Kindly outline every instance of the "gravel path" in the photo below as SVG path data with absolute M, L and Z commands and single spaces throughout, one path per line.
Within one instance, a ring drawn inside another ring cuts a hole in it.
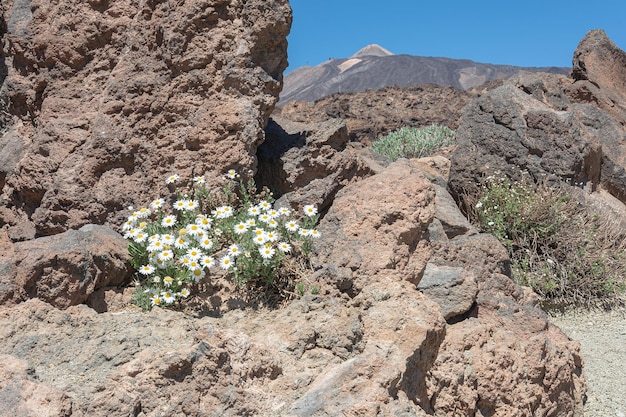
M 588 385 L 587 401 L 585 405 L 585 417 L 626 417 L 626 310 L 616 310 L 608 312 L 584 312 L 576 311 L 550 317 L 551 322 L 558 326 L 571 338 L 580 342 L 585 365 L 584 370 Z

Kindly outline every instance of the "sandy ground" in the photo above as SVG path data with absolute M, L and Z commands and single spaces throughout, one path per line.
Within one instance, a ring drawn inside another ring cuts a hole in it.
M 587 401 L 585 405 L 585 417 L 626 417 L 626 309 L 607 311 L 573 311 L 557 315 L 552 314 L 550 320 L 559 327 L 571 338 L 580 342 L 585 365 L 584 370 L 588 384 Z

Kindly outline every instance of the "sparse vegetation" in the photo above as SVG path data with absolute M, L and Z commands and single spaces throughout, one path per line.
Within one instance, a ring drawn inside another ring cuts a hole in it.
M 395 161 L 400 158 L 419 158 L 431 155 L 437 150 L 455 144 L 455 132 L 447 127 L 438 125 L 432 125 L 427 127 L 421 128 L 404 127 L 385 136 L 375 141 L 372 145 L 372 150 L 377 153 Z
M 626 236 L 617 219 L 609 217 L 605 211 L 601 214 L 582 205 L 568 190 L 567 186 L 553 187 L 530 181 L 513 182 L 505 178 L 489 177 L 484 183 L 481 194 L 474 199 L 466 198 L 470 219 L 484 231 L 491 233 L 499 239 L 507 249 L 511 258 L 513 278 L 520 284 L 533 288 L 544 300 L 546 306 L 571 305 L 614 304 L 626 291 Z

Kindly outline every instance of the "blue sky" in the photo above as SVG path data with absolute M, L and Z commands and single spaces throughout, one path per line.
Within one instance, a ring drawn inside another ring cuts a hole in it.
M 626 51 L 626 0 L 598 0 L 594 2 L 577 0 L 528 0 L 523 2 L 467 0 L 387 0 L 290 0 L 294 16 L 288 51 L 290 65 L 287 72 L 300 66 L 317 65 L 331 58 L 346 58 L 368 44 L 378 44 L 397 54 L 470 59 L 477 62 L 523 66 L 571 66 L 573 53 L 581 39 L 592 29 L 604 29 L 614 43 Z

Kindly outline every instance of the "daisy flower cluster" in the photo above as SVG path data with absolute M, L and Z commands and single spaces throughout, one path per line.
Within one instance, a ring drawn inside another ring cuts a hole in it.
M 284 259 L 288 256 L 306 255 L 310 251 L 312 240 L 321 237 L 315 226 L 319 217 L 316 206 L 306 204 L 299 213 L 285 207 L 274 207 L 271 201 L 264 199 L 254 202 L 254 196 L 246 195 L 238 206 L 228 204 L 213 206 L 194 196 L 207 196 L 205 177 L 193 177 L 194 186 L 189 194 L 178 194 L 170 205 L 162 198 L 157 198 L 149 205 L 133 212 L 122 226 L 125 238 L 129 240 L 129 251 L 140 278 L 142 291 L 149 300 L 150 306 L 169 306 L 190 296 L 192 287 L 216 270 L 223 270 L 235 283 L 262 282 L 271 284 Z M 175 186 L 181 179 L 175 174 L 166 178 L 166 183 Z M 239 175 L 232 170 L 225 175 L 228 180 L 239 180 Z M 240 180 L 239 191 L 245 195 L 246 189 Z

